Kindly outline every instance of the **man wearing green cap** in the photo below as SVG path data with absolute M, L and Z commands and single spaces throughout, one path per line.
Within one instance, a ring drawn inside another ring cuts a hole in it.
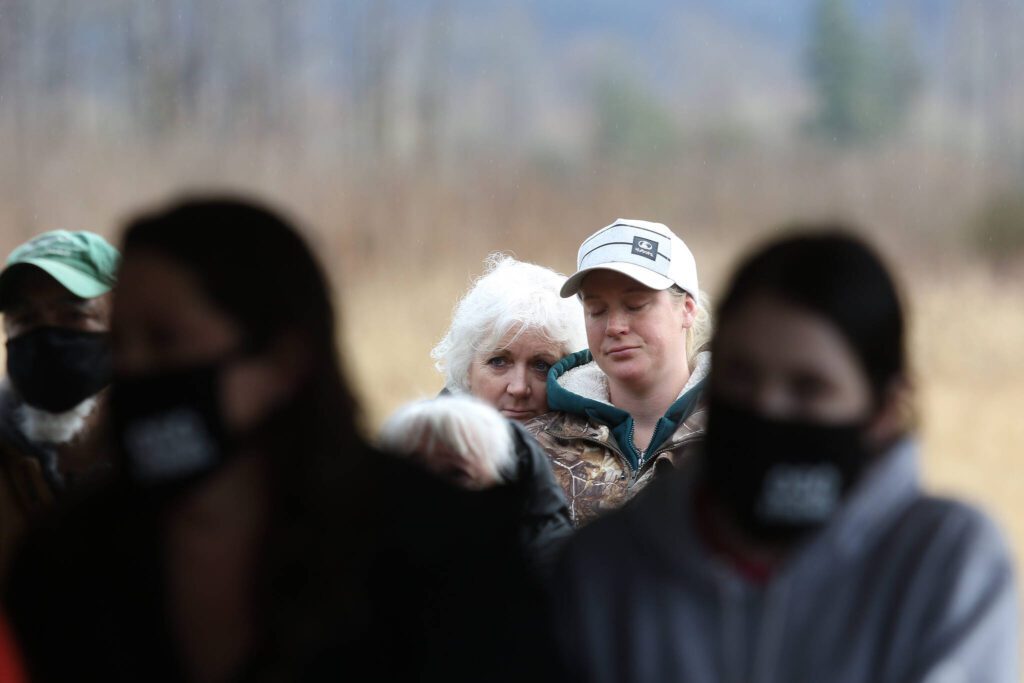
M 97 234 L 59 230 L 45 233 L 14 249 L 0 275 L 0 310 L 7 342 L 7 378 L 0 386 L 0 574 L 5 567 L 11 550 L 27 520 L 64 489 L 105 467 L 91 438 L 95 436 L 103 390 L 111 379 L 109 338 L 110 296 L 119 260 L 118 251 Z

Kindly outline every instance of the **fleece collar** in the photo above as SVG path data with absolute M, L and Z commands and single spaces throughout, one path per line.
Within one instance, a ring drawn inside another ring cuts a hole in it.
M 632 415 L 610 404 L 608 378 L 599 368 L 588 349 L 565 357 L 552 367 L 547 378 L 548 403 L 551 409 L 583 416 L 596 423 L 608 426 L 620 449 L 635 470 L 642 466 L 645 454 L 653 452 L 662 445 L 695 408 L 709 370 L 711 357 L 709 351 L 698 354 L 694 370 L 679 396 L 659 420 L 649 447 L 642 453 L 634 446 L 632 438 L 634 423 Z

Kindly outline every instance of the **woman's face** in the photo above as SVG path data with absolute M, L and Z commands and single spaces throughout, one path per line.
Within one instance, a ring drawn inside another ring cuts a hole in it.
M 871 411 L 872 400 L 869 382 L 852 350 L 838 330 L 823 318 L 771 296 L 756 296 L 719 323 L 714 349 L 711 389 L 715 396 L 769 417 L 839 424 L 865 419 Z
M 242 332 L 236 324 L 214 306 L 205 295 L 197 278 L 185 268 L 157 252 L 140 249 L 125 256 L 115 293 L 112 338 L 115 375 L 121 377 L 139 377 L 219 362 L 237 351 L 243 341 Z M 227 362 L 220 375 L 221 407 L 226 424 L 233 429 L 243 429 L 256 423 L 279 398 L 288 382 L 271 359 L 253 356 Z
M 130 253 L 123 263 L 116 292 L 113 335 L 116 374 L 123 376 L 135 376 L 187 367 L 217 360 L 235 349 L 241 342 L 241 333 L 233 323 L 210 303 L 203 293 L 195 276 L 172 260 L 151 252 Z
M 497 344 L 497 348 L 485 351 L 477 355 L 469 369 L 469 390 L 471 394 L 493 406 L 509 419 L 524 421 L 547 412 L 546 378 L 549 370 L 563 355 L 561 348 L 533 330 L 525 330 L 513 339 L 515 329 Z
M 666 290 L 653 290 L 618 272 L 607 270 L 596 270 L 585 278 L 581 287 L 589 348 L 596 362 L 612 383 L 642 390 L 660 381 L 674 381 L 687 375 L 686 340 L 687 329 L 693 324 L 696 306 L 690 297 L 676 297 Z

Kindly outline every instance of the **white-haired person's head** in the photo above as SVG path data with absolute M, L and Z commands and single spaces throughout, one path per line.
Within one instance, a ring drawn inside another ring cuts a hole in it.
M 417 401 L 402 406 L 385 422 L 380 433 L 380 446 L 397 454 L 410 456 L 439 477 L 461 487 L 474 490 L 485 489 L 514 479 L 516 459 L 512 428 L 508 421 L 488 404 L 467 395 L 448 395 Z
M 566 277 L 546 267 L 519 261 L 504 254 L 492 254 L 485 260 L 485 271 L 456 305 L 450 327 L 432 352 L 438 370 L 444 374 L 446 390 L 453 393 L 469 393 L 493 406 L 508 418 L 523 421 L 547 412 L 546 379 L 549 368 L 565 355 L 587 348 L 582 307 L 578 300 L 561 298 L 559 291 Z

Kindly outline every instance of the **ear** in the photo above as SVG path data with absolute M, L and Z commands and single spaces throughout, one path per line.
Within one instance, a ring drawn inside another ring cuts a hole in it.
M 685 329 L 691 328 L 695 321 L 698 310 L 697 304 L 693 297 L 688 293 L 682 297 L 683 327 Z
M 304 335 L 294 332 L 286 332 L 272 344 L 268 350 L 267 358 L 277 374 L 282 384 L 291 384 L 293 390 L 300 384 L 313 369 L 308 351 L 309 347 Z
M 883 393 L 880 406 L 874 417 L 868 425 L 867 436 L 870 445 L 880 450 L 891 444 L 897 440 L 913 427 L 914 417 L 911 400 L 912 390 L 910 383 L 906 378 L 901 377 L 891 381 Z

